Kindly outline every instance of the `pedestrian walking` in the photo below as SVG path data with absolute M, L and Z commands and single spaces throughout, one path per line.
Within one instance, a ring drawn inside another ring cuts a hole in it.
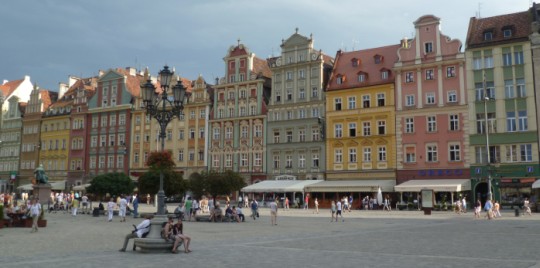
M 389 213 L 391 210 L 390 200 L 388 195 L 387 195 L 384 200 L 384 205 L 383 210 L 388 210 Z
M 147 194 L 147 201 L 146 199 L 147 205 L 151 205 L 150 204 L 151 197 L 150 194 Z
M 258 204 L 256 200 L 253 200 L 251 204 L 251 208 L 252 214 L 250 215 L 255 221 L 257 216 L 258 218 Z
M 338 220 L 338 216 L 340 216 L 342 220 L 343 223 L 344 221 L 342 214 L 342 205 L 341 201 L 337 200 L 339 201 L 336 204 L 337 211 L 336 212 L 336 223 Z
M 309 209 L 308 204 L 309 206 L 309 194 L 310 193 L 306 194 L 304 202 L 304 210 L 305 210 Z
M 127 200 L 125 199 L 124 195 L 121 195 L 119 203 L 119 217 L 121 218 L 120 222 L 125 222 L 126 211 L 128 204 Z
M 110 198 L 110 200 L 107 204 L 108 214 L 108 220 L 110 223 L 113 219 L 114 209 L 116 205 L 114 201 L 114 198 Z
M 496 199 L 493 205 L 493 216 L 496 217 L 502 217 L 501 213 L 500 212 L 500 205 L 498 201 Z
M 334 200 L 332 200 L 331 205 L 331 222 L 335 221 L 334 220 L 335 217 L 337 222 L 336 211 L 336 204 Z
M 30 213 L 31 218 L 32 216 L 32 228 L 31 233 L 36 232 L 38 231 L 38 227 L 37 223 L 41 209 L 41 204 L 39 203 L 37 198 L 33 198 L 29 209 Z
M 79 205 L 79 200 L 75 198 L 74 200 L 73 198 L 72 205 L 72 216 L 76 216 L 77 214 L 78 209 Z
M 481 203 L 480 199 L 477 199 L 474 210 L 474 218 L 480 218 L 481 204 Z
M 530 216 L 532 216 L 530 205 L 530 203 L 528 199 L 529 198 L 525 198 L 523 208 L 523 215 L 528 214 Z
M 486 216 L 488 220 L 492 219 L 493 217 L 493 212 L 492 210 L 493 206 L 492 201 L 488 199 L 485 204 L 484 207 L 485 212 L 486 210 Z
M 314 213 L 317 212 L 315 213 L 319 214 L 319 203 L 317 198 L 316 197 L 314 201 L 315 209 Z
M 133 197 L 133 213 L 134 213 L 133 217 L 136 218 L 138 217 L 139 198 L 138 198 L 137 194 L 134 194 Z
M 270 207 L 271 221 L 271 225 L 277 225 L 277 214 L 278 208 L 277 204 L 278 200 L 277 198 L 271 202 L 269 206 Z

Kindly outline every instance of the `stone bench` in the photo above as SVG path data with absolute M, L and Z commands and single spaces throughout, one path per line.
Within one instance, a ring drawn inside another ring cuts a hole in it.
M 170 240 L 166 241 L 165 239 L 161 238 L 155 239 L 157 238 L 135 238 L 134 241 L 134 247 L 138 247 L 142 253 L 156 252 L 171 253 L 174 244 L 174 240 Z M 179 252 L 178 249 L 183 243 L 183 241 L 180 241 L 177 247 L 177 253 Z

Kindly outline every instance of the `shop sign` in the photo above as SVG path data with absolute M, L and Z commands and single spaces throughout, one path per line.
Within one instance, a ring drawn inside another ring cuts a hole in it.
M 429 170 L 419 170 L 418 172 L 418 176 L 431 176 L 429 177 L 436 176 L 453 176 L 451 175 L 458 176 L 462 176 L 463 174 L 463 170 L 459 169 L 449 169 L 443 170 L 445 169 L 440 169 L 434 170 L 436 169 L 433 169 Z

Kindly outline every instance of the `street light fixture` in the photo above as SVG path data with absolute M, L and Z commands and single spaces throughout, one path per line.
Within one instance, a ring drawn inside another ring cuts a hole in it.
M 172 88 L 172 96 L 167 95 L 174 73 L 174 71 L 169 70 L 169 66 L 165 66 L 159 73 L 159 78 L 161 92 L 156 92 L 156 88 L 152 83 L 150 78 L 147 78 L 147 81 L 141 87 L 143 103 L 142 107 L 145 109 L 147 114 L 156 119 L 160 127 L 159 137 L 161 141 L 161 151 L 164 152 L 167 125 L 171 122 L 174 117 L 180 117 L 184 107 L 184 102 L 186 95 L 189 99 L 190 94 L 183 85 L 180 78 L 178 78 L 177 83 Z M 165 196 L 163 188 L 163 170 L 160 170 L 160 182 L 158 194 L 157 211 L 157 215 L 165 215 L 165 211 L 164 207 L 165 203 Z

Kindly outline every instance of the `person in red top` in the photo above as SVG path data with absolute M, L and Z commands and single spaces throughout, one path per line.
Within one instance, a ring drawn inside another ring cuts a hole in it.
M 304 209 L 308 209 L 309 199 L 310 195 L 309 197 L 309 194 L 306 194 L 305 198 Z

